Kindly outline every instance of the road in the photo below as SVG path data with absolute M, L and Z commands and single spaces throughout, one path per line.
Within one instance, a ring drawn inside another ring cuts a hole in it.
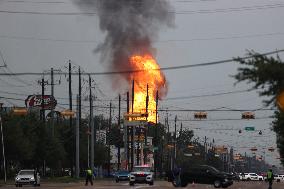
M 133 186 L 129 186 L 127 182 L 117 183 L 116 183 L 112 181 L 96 181 L 93 186 L 84 186 L 84 183 L 75 183 L 65 184 L 53 183 L 55 184 L 49 183 L 43 183 L 40 188 L 41 189 L 54 189 L 58 188 L 65 189 L 93 189 L 91 188 L 98 189 L 145 189 L 143 188 L 150 189 L 166 189 L 170 188 L 174 189 L 174 187 L 170 183 L 163 181 L 156 181 L 154 185 L 155 186 L 150 186 L 141 184 Z M 231 186 L 227 189 L 267 189 L 268 187 L 267 183 L 265 182 L 236 182 Z M 186 188 L 203 189 L 213 189 L 214 187 L 210 185 L 189 184 Z M 273 189 L 283 189 L 284 187 L 284 183 L 274 183 L 273 185 Z M 15 186 L 9 185 L 7 186 L 3 186 L 0 188 L 6 188 L 10 189 L 12 188 L 16 188 Z M 34 189 L 34 187 L 27 186 L 23 186 L 23 188 L 28 189 Z

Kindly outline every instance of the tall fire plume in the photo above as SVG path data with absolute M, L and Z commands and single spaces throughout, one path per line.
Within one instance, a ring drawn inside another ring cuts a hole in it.
M 156 104 L 155 100 L 157 90 L 159 93 L 159 98 L 163 98 L 167 93 L 167 83 L 164 74 L 158 69 L 160 68 L 155 58 L 156 53 L 156 49 L 152 46 L 152 42 L 158 38 L 159 29 L 164 26 L 169 27 L 174 26 L 174 17 L 173 10 L 168 0 L 74 0 L 79 6 L 85 10 L 90 10 L 94 12 L 98 15 L 100 28 L 106 35 L 104 40 L 95 50 L 96 53 L 101 53 L 101 61 L 108 64 L 109 70 L 114 71 L 145 70 L 141 72 L 135 72 L 128 74 L 123 73 L 118 77 L 112 76 L 114 88 L 124 88 L 123 81 L 118 79 L 122 78 L 128 84 L 128 88 L 131 92 L 132 83 L 133 79 L 135 92 L 134 99 L 134 108 L 133 112 L 145 112 L 146 108 L 146 103 L 147 83 L 149 87 L 149 102 L 148 109 L 149 115 L 148 120 L 155 122 L 155 112 Z

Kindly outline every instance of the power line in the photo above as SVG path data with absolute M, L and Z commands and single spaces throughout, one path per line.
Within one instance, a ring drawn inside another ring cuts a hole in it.
M 153 70 L 165 70 L 163 71 L 169 70 L 173 70 L 184 69 L 188 68 L 199 67 L 215 65 L 233 62 L 236 61 L 235 58 L 231 58 L 233 59 L 228 59 L 217 61 L 203 63 L 195 64 L 191 64 L 179 66 L 171 66 L 158 69 L 150 69 Z M 99 72 L 87 72 L 80 74 L 83 75 L 106 75 L 125 74 L 129 74 L 139 72 L 150 71 L 148 70 L 127 70 L 123 71 L 119 71 Z M 11 74 L 7 73 L 0 73 L 0 76 L 21 75 L 21 76 L 26 75 L 39 75 L 41 76 L 48 73 L 34 72 L 20 72 Z M 280 50 L 277 50 L 260 54 L 261 53 L 256 54 L 260 56 L 265 56 L 284 52 L 284 49 Z M 252 56 L 250 56 L 240 57 L 238 58 L 243 60 L 252 58 L 256 55 L 250 55 Z M 54 73 L 54 75 L 65 75 L 69 73 L 67 72 L 62 72 L 58 73 Z M 74 75 L 78 75 L 78 73 L 71 73 Z
M 164 112 L 248 112 L 265 111 L 274 111 L 278 109 L 274 108 L 261 108 L 259 109 L 160 109 L 157 111 Z
M 252 38 L 265 37 L 276 36 L 280 36 L 284 35 L 284 32 L 274 32 L 272 33 L 263 33 L 257 34 L 241 35 L 237 35 L 221 37 L 202 38 L 184 39 L 177 39 L 161 40 L 153 41 L 153 43 L 161 43 L 182 42 L 201 41 L 220 40 L 235 39 Z M 10 39 L 29 40 L 48 41 L 54 42 L 58 42 L 77 43 L 86 43 L 91 44 L 96 43 L 100 43 L 100 41 L 94 40 L 79 40 L 65 39 L 45 38 L 32 37 L 22 36 L 16 36 L 4 35 L 0 35 L 0 38 L 6 39 Z
M 178 97 L 174 97 L 163 99 L 163 101 L 175 100 L 179 100 L 190 99 L 195 98 L 208 97 L 217 96 L 230 94 L 234 94 L 247 92 L 254 91 L 250 89 L 245 89 L 247 90 L 239 90 L 226 92 L 218 93 L 210 94 L 200 95 L 184 96 Z
M 194 121 L 200 122 L 204 122 L 219 121 L 233 121 L 244 120 L 240 118 L 239 119 L 235 118 L 230 118 L 232 119 L 206 119 L 202 120 L 188 119 L 182 119 L 177 121 L 184 122 L 196 122 Z M 254 118 L 257 120 L 266 119 L 274 119 L 274 118 L 269 116 L 267 117 L 258 117 Z M 172 122 L 175 120 L 168 120 Z
M 169 14 L 188 15 L 191 14 L 205 14 L 220 13 L 224 13 L 237 12 L 246 11 L 263 10 L 268 9 L 283 8 L 284 4 L 277 3 L 279 4 L 275 4 L 257 5 L 251 6 L 235 7 L 219 9 L 208 9 L 192 11 L 168 11 Z M 59 16 L 89 16 L 96 15 L 99 13 L 95 12 L 47 12 L 27 11 L 20 11 L 4 10 L 0 10 L 0 13 L 15 14 L 20 14 L 39 15 Z M 113 13 L 108 13 L 111 14 L 116 14 L 118 13 L 114 11 Z M 138 14 L 134 12 L 133 12 L 132 14 Z

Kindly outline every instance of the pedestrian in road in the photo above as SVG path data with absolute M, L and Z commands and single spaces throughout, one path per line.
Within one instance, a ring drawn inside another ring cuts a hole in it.
M 93 185 L 93 178 L 92 171 L 88 166 L 88 169 L 86 171 L 86 179 L 85 186 L 89 185 L 88 184 L 88 182 L 92 183 L 90 184 Z
M 269 183 L 269 188 L 267 189 L 272 189 L 272 185 L 273 183 L 274 177 L 272 169 L 268 169 L 270 170 L 267 172 L 267 180 Z

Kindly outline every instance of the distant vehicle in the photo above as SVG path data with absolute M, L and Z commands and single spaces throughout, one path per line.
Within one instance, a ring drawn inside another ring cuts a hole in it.
M 239 177 L 241 181 L 246 181 L 247 177 L 248 177 L 248 173 L 241 173 L 240 172 Z
M 274 176 L 274 180 L 277 182 L 284 182 L 284 175 L 282 174 L 280 175 L 276 175 Z
M 234 181 L 240 181 L 240 178 L 238 173 L 234 172 L 230 173 L 231 176 Z
M 189 183 L 208 184 L 212 184 L 215 188 L 219 188 L 221 187 L 226 188 L 232 185 L 233 183 L 233 179 L 232 175 L 228 173 L 222 172 L 211 166 L 206 165 L 202 165 L 200 166 L 192 167 L 186 170 L 187 169 L 181 169 L 179 174 L 178 175 L 174 169 L 172 172 L 172 176 L 168 174 L 169 180 L 169 181 L 173 181 L 172 182 L 175 187 L 186 187 Z
M 119 181 L 129 181 L 129 176 L 130 172 L 126 170 L 122 170 L 118 171 L 115 175 L 115 180 L 117 184 Z
M 154 183 L 154 175 L 152 170 L 151 172 L 151 167 L 146 165 L 144 166 L 134 166 L 133 170 L 134 171 L 130 172 L 129 179 L 129 185 L 132 186 L 136 183 L 143 183 L 151 185 L 155 184 Z
M 259 180 L 259 176 L 255 173 L 247 173 L 249 174 L 245 175 L 245 180 L 250 181 L 258 181 Z M 263 180 L 263 177 L 262 178 Z
M 264 181 L 264 177 L 261 175 L 256 174 L 258 175 L 258 180 L 260 181 Z
M 39 173 L 38 173 L 34 170 L 20 170 L 18 174 L 16 175 L 15 180 L 15 186 L 18 187 L 22 187 L 22 185 L 27 185 L 40 186 L 40 178 Z

